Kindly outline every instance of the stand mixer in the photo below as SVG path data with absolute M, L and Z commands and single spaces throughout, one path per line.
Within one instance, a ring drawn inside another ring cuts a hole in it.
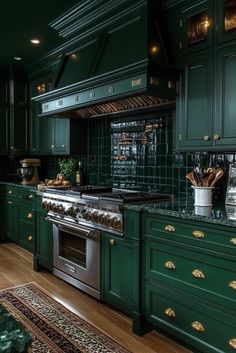
M 21 179 L 22 179 L 21 184 L 26 185 L 36 185 L 40 183 L 40 181 L 38 175 L 38 169 L 37 169 L 41 164 L 41 163 L 40 159 L 36 159 L 32 158 L 33 159 L 26 159 L 20 160 L 21 167 L 17 169 L 18 175 Z

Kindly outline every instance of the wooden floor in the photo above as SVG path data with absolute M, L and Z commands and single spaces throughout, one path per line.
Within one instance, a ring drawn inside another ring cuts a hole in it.
M 132 353 L 190 353 L 190 351 L 171 340 L 154 331 L 140 337 L 132 333 L 132 324 L 131 319 L 119 312 L 114 310 L 73 287 L 46 271 L 38 272 L 33 271 L 32 266 L 32 255 L 26 251 L 14 244 L 0 244 L 0 290 L 17 285 L 32 282 L 36 283 L 49 292 L 52 297 L 77 314 L 103 331 L 114 339 L 127 347 Z

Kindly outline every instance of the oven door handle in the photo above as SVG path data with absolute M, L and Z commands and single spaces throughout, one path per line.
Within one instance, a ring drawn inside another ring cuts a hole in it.
M 47 216 L 45 219 L 45 220 L 55 224 L 59 226 L 62 230 L 65 226 L 65 228 L 71 229 L 78 232 L 78 231 L 82 233 L 86 237 L 96 238 L 95 232 L 92 230 L 87 229 L 83 228 L 78 225 L 75 226 L 64 221 L 60 220 L 60 221 L 50 217 L 51 216 Z M 81 234 L 80 235 L 81 237 Z

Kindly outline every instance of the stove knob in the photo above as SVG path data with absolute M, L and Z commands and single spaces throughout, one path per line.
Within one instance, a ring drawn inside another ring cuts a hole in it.
M 99 213 L 95 211 L 95 212 L 92 213 L 91 218 L 92 221 L 97 223 L 99 218 L 98 214 Z
M 108 228 L 111 224 L 111 217 L 108 215 L 107 214 L 104 218 L 104 225 L 108 226 Z
M 47 203 L 48 205 L 47 201 L 43 201 L 45 202 L 42 202 L 42 207 L 43 209 L 47 209 Z
M 112 217 L 111 220 L 111 225 L 113 228 L 117 228 L 117 224 L 118 225 L 120 221 L 119 218 L 115 217 Z
M 50 207 L 50 208 L 53 212 L 57 212 L 57 205 L 54 203 L 52 203 Z
M 87 221 L 91 220 L 91 212 L 87 211 L 82 214 L 83 218 Z
M 46 207 L 46 208 L 48 211 L 52 210 L 52 204 L 53 203 L 49 202 Z
M 64 214 L 65 213 L 65 209 L 64 209 L 63 205 L 59 205 L 58 207 L 57 205 L 57 212 L 61 214 Z

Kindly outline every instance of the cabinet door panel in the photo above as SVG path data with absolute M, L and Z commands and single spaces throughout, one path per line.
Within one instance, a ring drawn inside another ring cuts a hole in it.
M 236 141 L 236 126 L 235 122 L 236 112 L 236 99 L 235 101 L 236 93 L 236 45 L 224 48 L 219 50 L 217 53 L 216 82 L 217 80 L 216 101 L 216 120 L 214 130 L 214 134 L 218 137 L 215 141 L 216 146 L 234 146 Z
M 235 0 L 225 0 L 216 2 L 217 4 L 217 28 L 216 35 L 217 43 L 219 44 L 230 41 L 231 40 L 235 40 L 236 38 L 236 4 Z
M 181 79 L 181 94 L 179 99 L 177 102 L 177 145 L 180 147 L 200 147 L 200 149 L 207 146 L 211 146 L 212 142 L 211 138 L 212 132 L 211 128 L 212 122 L 212 60 L 211 55 L 206 55 L 195 58 L 189 59 L 185 67 L 185 77 Z
M 0 132 L 1 136 L 0 141 L 0 153 L 6 153 L 8 148 L 7 129 L 8 118 L 9 110 L 8 112 L 7 95 L 7 80 L 3 78 L 4 79 L 0 79 Z

